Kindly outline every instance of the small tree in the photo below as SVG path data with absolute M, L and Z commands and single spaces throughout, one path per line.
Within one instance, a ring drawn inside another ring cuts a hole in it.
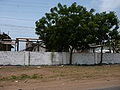
M 97 32 L 96 35 L 97 40 L 96 38 L 97 43 L 101 45 L 101 60 L 99 64 L 102 64 L 102 59 L 103 55 L 102 50 L 103 52 L 103 47 L 105 44 L 105 42 L 107 42 L 115 40 L 115 41 L 118 40 L 118 36 L 119 34 L 117 30 L 119 28 L 118 25 L 119 21 L 118 23 L 118 19 L 114 12 L 108 12 L 110 13 L 103 12 L 102 13 L 98 13 L 95 15 L 95 19 L 94 17 L 96 24 L 97 22 L 98 27 L 96 29 Z
M 108 43 L 111 48 L 112 46 L 113 52 L 119 53 L 120 47 L 120 37 L 119 33 L 116 29 L 111 31 L 110 32 L 109 34 L 110 38 L 109 36 L 110 40 L 109 43 Z

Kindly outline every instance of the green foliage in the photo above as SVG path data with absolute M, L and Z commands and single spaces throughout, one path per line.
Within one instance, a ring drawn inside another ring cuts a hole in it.
M 9 79 L 17 79 L 17 76 L 13 75 L 12 76 L 11 75 Z
M 29 78 L 30 78 L 30 76 L 26 74 L 22 74 L 20 77 L 20 79 Z
M 4 78 L 0 78 L 1 81 L 6 80 L 10 80 L 8 78 L 2 77 Z
M 78 49 L 84 49 L 88 48 L 88 42 L 86 41 L 87 35 L 92 35 L 93 30 L 91 33 L 91 28 L 95 28 L 93 27 L 96 26 L 94 22 L 92 22 L 92 18 L 94 10 L 95 9 L 91 9 L 89 12 L 85 7 L 75 4 L 77 3 L 73 3 L 71 6 L 67 7 L 66 5 L 61 5 L 63 4 L 58 3 L 58 6 L 50 9 L 50 13 L 46 13 L 44 17 L 43 17 L 37 21 L 36 22 L 36 34 L 38 34 L 43 41 L 46 46 L 47 51 L 55 51 L 60 52 L 65 51 L 69 51 L 69 48 Z M 92 27 L 88 27 L 89 26 L 90 26 Z M 91 39 L 93 39 L 92 37 Z
M 118 19 L 114 12 L 108 12 L 110 13 L 103 12 L 101 13 L 96 13 L 94 20 L 98 26 L 96 32 L 97 30 L 96 36 L 98 41 L 102 43 L 104 40 L 108 40 L 111 36 L 111 34 L 109 34 L 115 30 L 118 32 L 117 29 L 119 28 L 118 25 L 119 21 L 118 23 Z M 116 34 L 117 36 L 117 33 Z
M 31 77 L 31 79 L 42 78 L 43 78 L 43 75 L 33 74 Z
M 47 51 L 66 52 L 70 51 L 70 63 L 72 63 L 72 53 L 74 49 L 83 51 L 84 50 L 89 49 L 89 44 L 95 43 L 97 46 L 97 44 L 101 45 L 105 45 L 105 41 L 109 42 L 112 41 L 112 43 L 116 43 L 116 38 L 118 41 L 118 39 L 120 40 L 118 31 L 117 30 L 119 27 L 119 22 L 117 17 L 114 12 L 106 12 L 98 13 L 94 14 L 94 9 L 89 10 L 89 11 L 84 7 L 76 4 L 76 2 L 73 3 L 73 4 L 68 7 L 65 5 L 60 4 L 62 3 L 58 3 L 58 6 L 54 7 L 50 9 L 50 13 L 46 13 L 45 16 L 40 19 L 35 23 L 36 25 L 36 34 L 39 35 L 39 38 L 42 39 L 43 43 L 45 44 L 46 48 Z M 112 47 L 116 45 L 114 44 L 109 44 L 113 46 Z
M 21 74 L 20 76 L 10 75 L 12 76 L 0 78 L 1 81 L 8 80 L 17 80 L 26 79 L 30 79 L 43 78 L 43 75 L 35 74 L 34 74 L 30 76 L 26 74 Z

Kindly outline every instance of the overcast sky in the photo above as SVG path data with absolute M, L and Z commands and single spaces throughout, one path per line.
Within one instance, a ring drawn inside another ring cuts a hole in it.
M 35 21 L 42 17 L 47 12 L 49 12 L 49 9 L 55 6 L 60 2 L 60 3 L 65 4 L 69 6 L 70 5 L 74 2 L 78 2 L 76 3 L 82 5 L 88 9 L 94 8 L 97 11 L 95 12 L 111 11 L 115 11 L 119 19 L 120 19 L 120 0 L 0 0 L 0 31 L 3 32 L 9 33 L 9 34 L 12 38 L 23 37 L 38 37 L 35 34 L 35 29 L 34 31 L 35 25 Z

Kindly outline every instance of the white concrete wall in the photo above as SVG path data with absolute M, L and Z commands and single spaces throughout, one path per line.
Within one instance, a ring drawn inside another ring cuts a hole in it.
M 66 52 L 19 52 L 1 51 L 0 54 L 0 65 L 54 65 L 65 64 L 69 64 L 69 61 L 70 53 Z M 94 64 L 98 64 L 100 61 L 100 53 L 73 53 L 73 57 L 72 62 L 74 64 L 88 64 L 86 65 Z M 110 64 L 110 63 L 113 64 L 120 63 L 120 54 L 118 53 L 106 53 L 104 54 L 103 55 L 103 63 Z
M 69 60 L 70 54 L 67 52 L 59 52 L 57 53 L 56 51 L 57 58 L 57 64 L 69 64 Z M 56 63 L 56 62 L 54 63 L 55 65 Z
M 72 60 L 73 64 L 89 64 L 87 65 L 91 64 L 95 64 L 94 55 L 94 53 L 74 53 L 73 55 L 73 59 Z
M 30 52 L 30 60 L 29 58 L 30 62 L 30 65 L 52 65 L 51 54 L 51 52 Z
M 113 64 L 118 63 L 120 63 L 120 54 L 118 53 L 105 53 L 103 56 L 103 63 L 109 64 L 109 63 Z
M 26 61 L 27 60 L 25 56 L 24 57 L 25 53 L 24 55 L 25 52 L 8 52 L 4 51 L 6 52 L 2 51 L 0 53 L 0 65 L 24 65 Z

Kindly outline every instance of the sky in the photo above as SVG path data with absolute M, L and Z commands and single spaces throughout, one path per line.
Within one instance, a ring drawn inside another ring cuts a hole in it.
M 77 2 L 77 4 L 81 5 L 87 8 L 88 9 L 94 8 L 97 11 L 95 12 L 100 12 L 107 11 L 107 12 L 111 11 L 115 11 L 119 19 L 120 19 L 120 0 L 0 0 L 0 32 L 4 32 L 10 35 L 13 39 L 16 38 L 22 38 L 27 37 L 31 38 L 35 38 L 39 37 L 35 34 L 35 21 L 39 20 L 40 18 L 44 16 L 46 12 L 49 12 L 50 8 L 54 7 L 55 6 L 60 2 L 60 3 L 65 4 L 68 6 L 72 4 L 73 2 Z

